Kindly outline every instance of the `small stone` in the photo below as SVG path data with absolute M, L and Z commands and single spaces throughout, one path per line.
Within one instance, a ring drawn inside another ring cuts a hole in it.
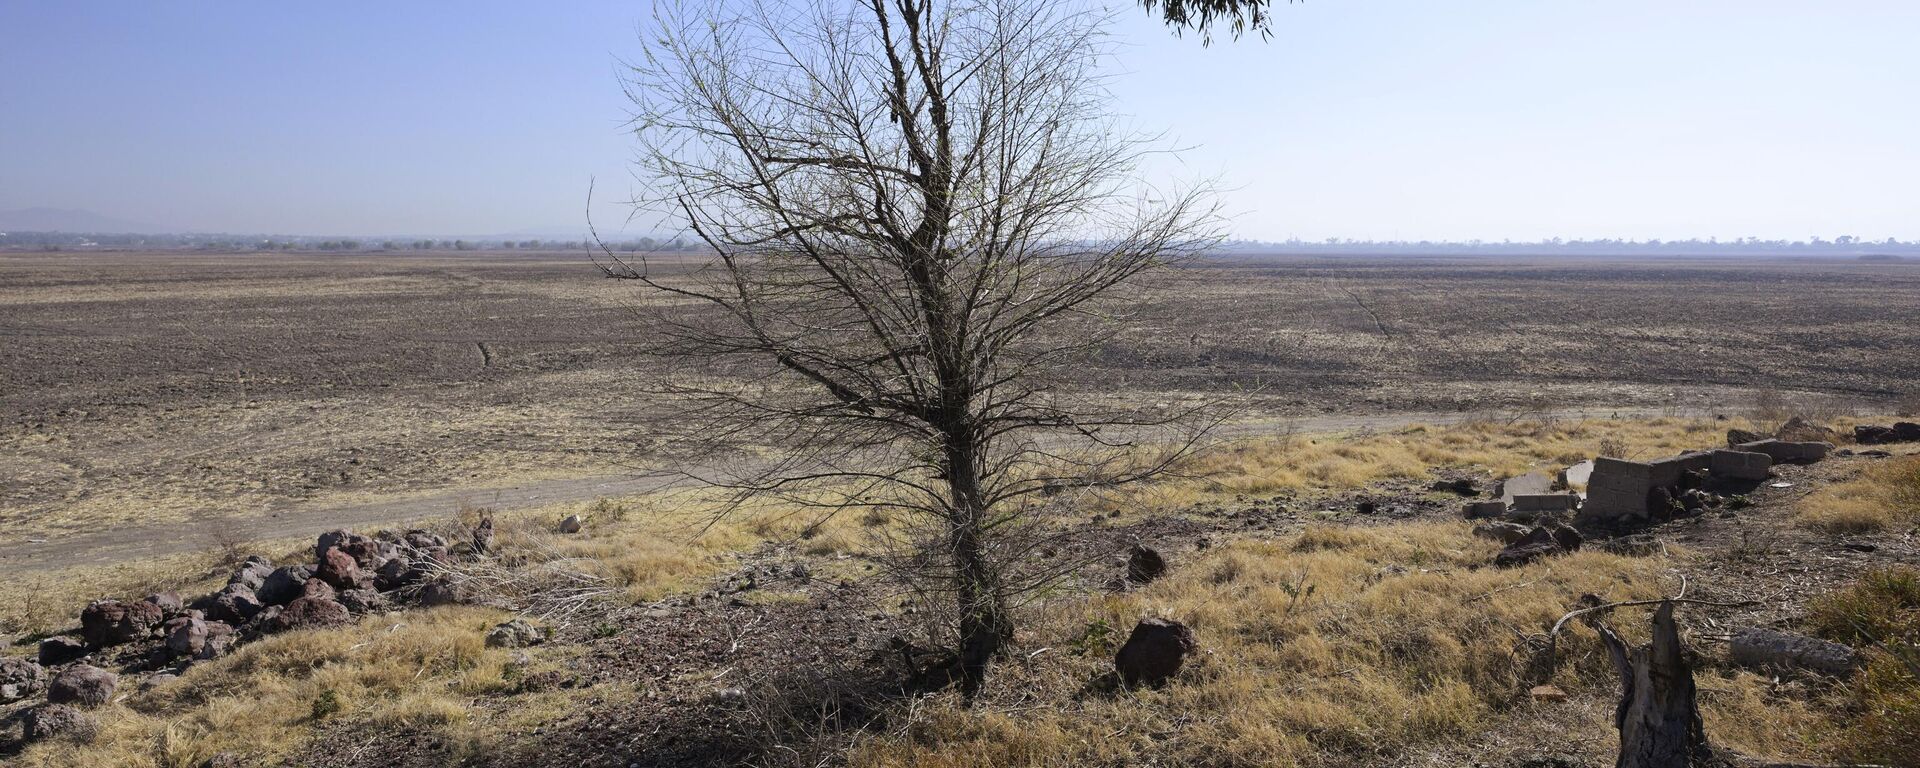
M 546 639 L 546 632 L 524 619 L 516 618 L 497 625 L 488 631 L 485 637 L 485 644 L 489 647 L 520 648 L 541 643 Z
M 373 589 L 356 589 L 338 592 L 337 600 L 353 614 L 365 614 L 377 612 L 387 607 L 387 601 L 385 597 Z

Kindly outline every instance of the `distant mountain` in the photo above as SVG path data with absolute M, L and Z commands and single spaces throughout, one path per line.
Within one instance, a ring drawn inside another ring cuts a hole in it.
M 175 233 L 176 229 L 101 215 L 87 210 L 37 207 L 17 210 L 0 210 L 0 231 L 57 232 L 84 234 L 158 234 Z

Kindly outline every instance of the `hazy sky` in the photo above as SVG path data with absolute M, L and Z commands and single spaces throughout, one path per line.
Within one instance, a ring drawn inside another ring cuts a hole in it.
M 1533 239 L 1548 237 L 1920 237 L 1920 4 L 1909 0 L 1321 0 L 1277 8 L 1274 38 L 1215 42 L 1175 38 L 1126 0 L 1111 0 L 1125 45 L 1115 81 L 1116 111 L 1193 146 L 1178 173 L 1218 177 L 1242 238 Z M 632 53 L 648 2 L 307 3 L 0 0 L 0 208 L 66 207 L 193 230 L 325 234 L 483 234 L 529 229 L 579 230 L 590 176 L 608 200 L 626 191 L 628 148 L 614 58 Z M 621 212 L 609 204 L 595 218 L 617 229 Z

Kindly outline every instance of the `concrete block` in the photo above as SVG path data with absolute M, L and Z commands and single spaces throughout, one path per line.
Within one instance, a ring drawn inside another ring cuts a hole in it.
M 1709 471 L 1711 467 L 1711 458 L 1708 452 L 1691 452 L 1650 462 L 1650 487 L 1673 487 L 1681 484 L 1683 477 L 1689 472 L 1698 472 Z
M 1581 508 L 1579 520 L 1603 523 L 1641 519 L 1647 516 L 1647 497 L 1653 486 L 1653 468 L 1650 464 L 1606 457 L 1595 459 L 1593 472 L 1589 480 L 1587 501 Z
M 1811 463 L 1823 460 L 1832 449 L 1832 444 L 1824 442 L 1792 442 L 1769 439 L 1736 445 L 1733 450 L 1756 453 L 1765 453 L 1776 463 Z
M 1727 450 L 1714 450 L 1712 454 L 1711 474 L 1717 478 L 1754 481 L 1767 479 L 1773 460 L 1767 453 Z
M 1469 519 L 1492 518 L 1504 517 L 1508 509 L 1507 502 L 1495 500 L 1496 501 L 1471 501 L 1466 503 L 1463 508 L 1464 516 Z
M 1522 512 L 1570 511 L 1575 508 L 1578 497 L 1568 493 L 1549 493 L 1545 494 L 1524 494 L 1514 496 L 1513 511 Z

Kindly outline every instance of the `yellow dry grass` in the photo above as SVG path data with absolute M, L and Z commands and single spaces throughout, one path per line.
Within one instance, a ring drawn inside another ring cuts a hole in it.
M 1017 706 L 967 709 L 946 698 L 921 707 L 907 728 L 862 743 L 853 763 L 865 766 L 1057 766 L 1087 764 L 1156 764 L 1234 766 L 1331 765 L 1461 738 L 1496 722 L 1497 713 L 1525 696 L 1519 684 L 1524 657 L 1515 632 L 1542 632 L 1583 592 L 1621 600 L 1659 594 L 1660 563 L 1589 552 L 1511 571 L 1481 567 L 1496 549 L 1460 523 L 1424 523 L 1362 528 L 1313 528 L 1289 540 L 1236 542 L 1216 549 L 1143 590 L 1048 606 L 1027 644 L 1060 649 L 1025 669 L 1010 665 L 996 685 L 1019 692 Z M 1195 665 L 1164 690 L 1090 694 L 1085 687 L 1106 669 L 1114 646 L 1137 619 L 1153 614 L 1181 620 L 1193 628 L 1204 651 Z M 1592 635 L 1583 630 L 1561 644 L 1568 663 L 1557 682 L 1569 687 L 1600 685 L 1610 678 Z
M 1795 518 L 1802 526 L 1837 535 L 1875 533 L 1911 525 L 1920 520 L 1920 455 L 1910 455 L 1885 460 L 1863 471 L 1857 478 L 1823 488 L 1809 495 L 1800 502 Z
M 101 732 L 91 743 L 47 742 L 33 746 L 17 758 L 20 766 L 114 766 L 181 768 L 200 765 L 216 753 L 229 752 L 249 763 L 270 764 L 305 747 L 321 723 L 340 721 L 397 727 L 478 749 L 486 736 L 470 722 L 469 698 L 510 688 L 509 652 L 484 646 L 484 632 L 504 615 L 496 611 L 472 608 L 445 608 L 409 613 L 397 618 L 370 617 L 351 627 L 283 634 L 246 645 L 224 660 L 195 666 L 180 678 L 100 710 Z
M 1205 502 L 1294 491 L 1334 491 L 1357 488 L 1381 481 L 1428 479 L 1436 469 L 1454 468 L 1485 471 L 1497 476 L 1511 476 L 1535 470 L 1556 471 L 1564 466 L 1607 453 L 1640 460 L 1723 444 L 1730 422 L 1706 419 L 1658 418 L 1626 420 L 1482 420 L 1442 426 L 1416 425 L 1382 432 L 1266 438 L 1240 441 L 1197 457 L 1182 468 L 1191 479 L 1166 481 L 1128 491 L 1104 502 L 1113 509 L 1173 510 Z

